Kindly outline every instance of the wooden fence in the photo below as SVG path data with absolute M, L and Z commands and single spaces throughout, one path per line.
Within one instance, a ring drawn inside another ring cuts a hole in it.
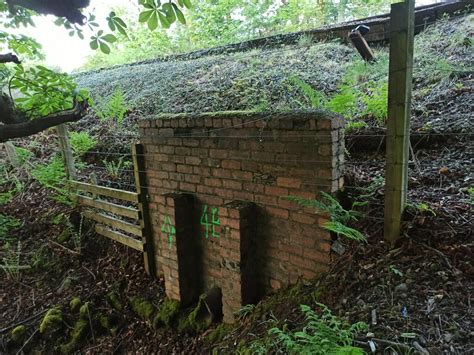
M 71 181 L 72 186 L 77 190 L 78 205 L 84 208 L 83 216 L 96 222 L 95 231 L 99 234 L 143 253 L 146 273 L 155 277 L 155 266 L 151 228 L 151 223 L 149 213 L 145 180 L 143 154 L 143 146 L 135 143 L 132 147 L 135 180 L 137 192 L 133 192 L 76 181 Z

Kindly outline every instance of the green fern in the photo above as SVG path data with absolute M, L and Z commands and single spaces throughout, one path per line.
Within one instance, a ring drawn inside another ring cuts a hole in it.
M 314 208 L 317 213 L 329 214 L 331 220 L 323 224 L 323 227 L 328 230 L 335 233 L 339 236 L 340 235 L 352 240 L 362 241 L 366 241 L 365 236 L 360 232 L 347 226 L 348 223 L 352 221 L 356 221 L 360 215 L 357 211 L 344 209 L 334 197 L 324 192 L 321 192 L 321 199 L 317 200 L 310 200 L 295 196 L 286 196 L 285 198 L 300 205 L 300 206 Z
M 357 241 L 361 242 L 365 242 L 366 238 L 362 233 L 355 229 L 348 227 L 340 222 L 336 221 L 328 221 L 323 224 L 324 228 L 330 231 L 335 233 L 339 236 L 341 235 L 348 239 Z
M 9 278 L 18 281 L 20 278 L 20 265 L 21 247 L 21 243 L 19 240 L 15 248 L 10 242 L 6 243 L 3 248 L 4 252 L 4 255 L 2 259 L 2 263 L 0 266 L 5 272 Z
M 86 132 L 70 132 L 70 141 L 71 147 L 74 153 L 79 156 L 84 155 L 88 151 L 94 148 L 97 144 L 97 139 L 93 138 Z
M 10 242 L 13 238 L 10 237 L 8 233 L 12 229 L 19 228 L 22 224 L 23 223 L 19 220 L 10 216 L 6 215 L 0 213 L 0 241 L 5 242 Z
M 289 81 L 301 91 L 303 95 L 309 102 L 311 108 L 320 108 L 324 107 L 326 101 L 327 101 L 326 97 L 324 93 L 320 92 L 315 89 L 310 85 L 296 76 L 289 77 Z
M 356 115 L 357 111 L 357 102 L 356 93 L 352 89 L 347 86 L 343 86 L 338 94 L 335 95 L 326 103 L 325 107 L 329 110 L 340 114 L 348 119 L 352 119 Z
M 107 102 L 100 100 L 98 100 L 103 102 L 94 109 L 97 115 L 101 121 L 114 120 L 120 125 L 122 124 L 126 113 L 129 108 L 126 106 L 124 94 L 121 88 L 117 87 L 109 98 Z
M 371 93 L 367 94 L 362 97 L 362 101 L 365 105 L 364 115 L 372 115 L 376 120 L 379 124 L 383 124 L 387 118 L 388 102 L 388 83 L 385 82 L 381 84 L 375 83 L 369 89 Z
M 313 354 L 317 355 L 328 354 L 364 354 L 363 349 L 351 346 L 356 335 L 360 332 L 369 330 L 367 324 L 360 322 L 350 325 L 344 322 L 337 317 L 333 315 L 329 308 L 322 304 L 318 303 L 317 306 L 322 310 L 320 315 L 306 305 L 300 305 L 300 309 L 305 316 L 305 323 L 302 329 L 298 331 L 292 331 L 288 330 L 286 325 L 281 329 L 277 328 L 273 328 L 269 330 L 268 334 L 276 338 L 276 345 L 281 352 L 293 354 Z

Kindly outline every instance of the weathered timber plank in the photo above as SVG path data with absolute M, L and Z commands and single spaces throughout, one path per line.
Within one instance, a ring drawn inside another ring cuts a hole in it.
M 405 2 L 392 4 L 390 27 L 391 36 L 390 43 L 388 100 L 388 112 L 386 136 L 386 172 L 384 220 L 384 231 L 385 239 L 393 244 L 401 235 L 401 221 L 406 202 L 408 183 L 408 169 L 410 126 L 410 117 L 412 82 L 413 54 L 414 42 L 414 10 L 415 0 L 406 0 Z
M 118 199 L 137 203 L 139 202 L 139 198 L 137 193 L 106 187 L 75 181 L 71 181 L 72 185 L 77 189 L 82 191 L 89 192 L 94 194 L 106 196 Z
M 117 219 L 113 217 L 102 214 L 89 211 L 83 212 L 84 217 L 88 218 L 100 223 L 119 229 L 137 236 L 142 237 L 142 227 Z
M 139 251 L 143 251 L 144 247 L 142 241 L 135 239 L 116 231 L 111 230 L 100 224 L 95 224 L 95 231 L 99 234 L 113 240 L 130 247 Z
M 91 207 L 99 209 L 116 214 L 122 216 L 131 218 L 138 221 L 140 217 L 140 212 L 138 209 L 119 205 L 105 201 L 99 200 L 92 198 L 80 195 L 78 195 L 78 203 L 83 206 Z
M 148 274 L 153 277 L 157 275 L 154 247 L 154 243 L 151 218 L 148 201 L 148 192 L 146 178 L 146 169 L 144 156 L 145 152 L 143 144 L 134 144 L 132 147 L 132 151 L 134 167 L 134 173 L 137 192 L 140 197 L 140 201 L 138 205 L 142 218 L 140 222 L 143 234 L 142 238 L 145 245 L 144 252 L 144 259 L 145 269 Z

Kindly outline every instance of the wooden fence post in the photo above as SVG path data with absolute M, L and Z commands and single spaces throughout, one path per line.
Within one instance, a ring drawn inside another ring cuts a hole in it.
M 63 157 L 65 165 L 67 178 L 74 180 L 76 177 L 76 171 L 74 163 L 74 160 L 71 147 L 69 140 L 67 129 L 65 124 L 62 124 L 55 127 L 59 138 L 59 142 Z
M 134 173 L 137 192 L 139 196 L 139 209 L 141 213 L 142 233 L 144 247 L 143 251 L 144 255 L 145 271 L 151 276 L 156 276 L 154 248 L 153 236 L 150 212 L 149 210 L 148 195 L 148 188 L 146 184 L 145 162 L 144 155 L 144 148 L 142 144 L 132 144 L 132 151 L 134 167 Z
M 406 202 L 408 173 L 409 142 L 410 136 L 410 112 L 412 81 L 414 32 L 414 8 L 415 0 L 405 0 L 405 2 L 392 4 L 390 20 L 390 52 L 388 98 L 388 117 L 387 124 L 385 204 L 384 217 L 384 233 L 385 239 L 393 243 L 400 237 L 401 229 L 401 221 Z

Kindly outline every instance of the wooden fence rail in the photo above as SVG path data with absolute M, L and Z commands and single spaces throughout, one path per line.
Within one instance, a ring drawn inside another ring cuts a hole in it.
M 146 188 L 144 188 L 145 182 L 143 155 L 143 147 L 139 144 L 135 144 L 132 149 L 137 192 L 133 192 L 71 180 L 71 185 L 77 192 L 78 204 L 85 208 L 83 216 L 96 222 L 95 229 L 96 233 L 118 242 L 143 253 L 146 273 L 155 277 L 155 266 L 151 225 L 149 214 Z M 106 198 L 114 200 L 113 202 L 106 200 Z

